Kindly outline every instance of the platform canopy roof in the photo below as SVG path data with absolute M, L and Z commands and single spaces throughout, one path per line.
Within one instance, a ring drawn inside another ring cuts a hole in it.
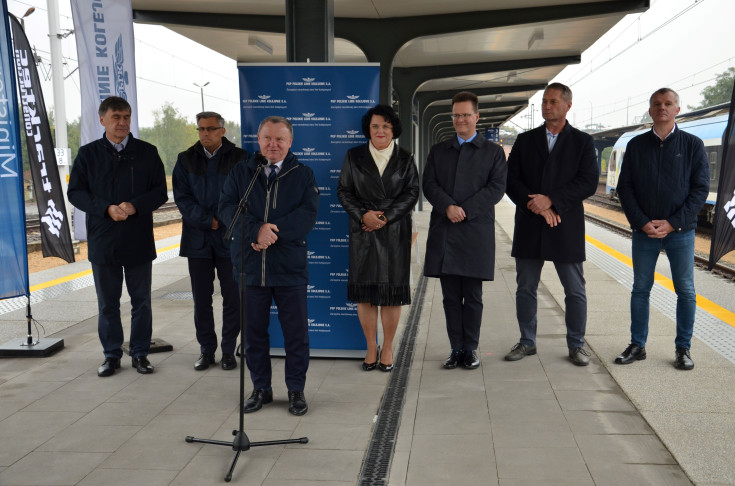
M 482 91 L 481 105 L 497 103 L 504 107 L 491 124 L 496 125 L 512 117 L 525 107 L 531 97 L 568 65 L 580 62 L 581 54 L 627 14 L 647 10 L 650 0 L 565 0 L 334 0 L 334 62 L 381 62 L 381 68 L 392 65 L 393 89 L 398 98 L 425 93 L 423 108 L 431 104 L 447 104 L 452 93 L 464 89 Z M 286 62 L 285 0 L 132 0 L 135 21 L 162 25 L 239 62 Z M 381 53 L 391 52 L 389 61 L 372 58 Z

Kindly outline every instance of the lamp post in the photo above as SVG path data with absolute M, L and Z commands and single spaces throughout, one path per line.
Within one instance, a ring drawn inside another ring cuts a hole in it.
M 209 81 L 208 81 L 201 85 L 200 85 L 196 83 L 192 83 L 197 87 L 200 88 L 202 112 L 204 112 L 204 103 L 203 88 L 209 84 Z
M 21 24 L 22 30 L 25 31 L 24 20 L 25 18 L 29 16 L 34 12 L 35 12 L 35 7 L 29 7 L 22 17 L 19 18 Z

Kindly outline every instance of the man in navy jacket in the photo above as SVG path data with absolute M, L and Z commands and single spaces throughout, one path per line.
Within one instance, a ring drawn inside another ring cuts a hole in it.
M 675 117 L 680 111 L 678 94 L 669 88 L 660 88 L 650 97 L 649 113 L 654 122 L 651 131 L 634 137 L 627 145 L 617 189 L 622 206 L 633 231 L 632 248 L 634 280 L 630 303 L 631 323 L 631 343 L 614 361 L 618 364 L 628 364 L 646 358 L 645 346 L 648 330 L 650 291 L 653 285 L 656 263 L 661 250 L 665 250 L 670 264 L 672 278 L 677 297 L 675 352 L 675 368 L 689 371 L 695 366 L 689 354 L 696 310 L 696 295 L 693 276 L 694 244 L 698 213 L 706 201 L 709 190 L 709 166 L 703 143 L 699 138 L 682 131 L 676 126 Z
M 131 300 L 131 322 L 130 351 L 133 366 L 141 374 L 153 373 L 153 367 L 147 359 L 152 332 L 151 294 L 152 262 L 156 257 L 153 230 L 153 211 L 162 205 L 168 198 L 163 164 L 155 146 L 134 138 L 130 132 L 131 107 L 124 98 L 110 97 L 101 102 L 98 112 L 100 123 L 106 128 L 102 138 L 81 147 L 72 168 L 68 189 L 68 198 L 73 205 L 85 212 L 88 240 L 88 258 L 91 263 L 99 307 L 98 330 L 106 361 L 97 369 L 100 377 L 110 376 L 119 368 L 122 355 L 123 331 L 120 314 L 120 300 L 124 278 Z
M 583 266 L 585 259 L 585 229 L 583 200 L 595 193 L 599 175 L 592 137 L 572 127 L 565 118 L 572 104 L 572 90 L 560 83 L 552 83 L 545 89 L 542 102 L 543 125 L 518 136 L 508 160 L 507 194 L 516 205 L 512 255 L 516 260 L 516 311 L 521 336 L 519 341 L 504 358 L 509 361 L 515 361 L 536 353 L 537 307 L 537 289 L 544 261 L 552 261 L 565 291 L 565 320 L 567 331 L 566 338 L 570 362 L 583 367 L 589 363 L 589 355 L 583 347 L 587 315 L 586 293 Z
M 223 302 L 222 317 L 222 369 L 229 370 L 236 368 L 237 362 L 234 355 L 239 328 L 239 297 L 238 288 L 233 276 L 229 245 L 224 239 L 226 228 L 220 221 L 217 210 L 221 191 L 228 174 L 235 165 L 248 158 L 248 152 L 237 147 L 225 137 L 224 119 L 216 112 L 203 112 L 196 115 L 199 141 L 187 150 L 179 154 L 172 178 L 174 198 L 182 216 L 183 227 L 181 239 L 180 256 L 187 257 L 194 303 L 194 321 L 201 354 L 194 366 L 196 371 L 204 370 L 216 362 L 217 337 L 212 306 L 215 270 L 218 274 Z
M 287 119 L 279 116 L 270 116 L 262 121 L 258 130 L 258 144 L 268 166 L 263 166 L 260 154 L 234 168 L 225 182 L 219 205 L 221 220 L 227 227 L 232 221 L 237 207 L 251 181 L 256 177 L 249 200 L 248 211 L 240 217 L 234 229 L 231 249 L 232 261 L 237 271 L 237 279 L 244 270 L 246 291 L 245 304 L 245 356 L 254 389 L 244 406 L 244 413 L 254 412 L 272 400 L 269 324 L 271 303 L 275 301 L 283 334 L 286 355 L 285 366 L 285 379 L 288 391 L 289 411 L 295 415 L 304 415 L 308 409 L 303 391 L 309 362 L 309 348 L 307 306 L 307 236 L 316 222 L 319 198 L 319 193 L 313 171 L 299 162 L 290 150 L 293 140 L 293 127 Z M 244 242 L 241 236 L 243 224 L 245 233 Z M 244 256 L 244 269 L 240 263 Z

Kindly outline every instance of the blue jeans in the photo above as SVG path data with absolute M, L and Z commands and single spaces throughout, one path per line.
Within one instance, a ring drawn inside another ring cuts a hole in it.
M 583 347 L 586 328 L 587 315 L 586 282 L 584 278 L 583 263 L 565 263 L 553 262 L 556 270 L 565 292 L 565 322 L 567 330 L 566 341 L 569 349 Z M 520 343 L 529 346 L 535 345 L 536 341 L 537 321 L 537 290 L 544 262 L 543 260 L 516 258 L 516 280 L 517 284 L 516 299 L 516 312 L 521 334 Z
M 653 285 L 656 263 L 661 250 L 665 250 L 669 260 L 673 283 L 677 295 L 675 347 L 690 349 L 696 310 L 696 295 L 693 278 L 695 230 L 681 232 L 673 232 L 662 239 L 651 238 L 642 232 L 633 232 L 632 245 L 634 280 L 630 303 L 631 323 L 631 343 L 641 347 L 645 346 L 648 331 L 650 304 L 649 305 L 650 292 Z
M 131 300 L 131 319 L 130 354 L 133 357 L 147 356 L 150 348 L 152 329 L 151 286 L 152 278 L 152 262 L 147 262 L 142 264 L 133 266 L 109 265 L 92 264 L 93 276 L 97 295 L 99 315 L 98 320 L 98 333 L 103 349 L 105 357 L 119 359 L 123 356 L 122 347 L 124 338 L 120 312 L 120 300 L 122 293 L 123 277 Z

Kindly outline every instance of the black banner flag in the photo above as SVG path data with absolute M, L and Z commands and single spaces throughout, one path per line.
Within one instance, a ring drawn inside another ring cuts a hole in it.
M 40 221 L 43 257 L 52 256 L 61 258 L 70 263 L 74 261 L 74 253 L 70 233 L 62 187 L 57 166 L 50 127 L 32 50 L 18 19 L 10 15 L 13 40 L 13 51 L 20 97 L 20 105 L 23 115 L 23 125 L 22 129 L 25 133 L 29 157 L 30 168 Z
M 711 270 L 721 257 L 735 249 L 735 87 L 734 85 L 727 128 L 723 137 L 723 147 L 722 156 L 719 166 L 719 178 L 717 198 L 708 269 Z

